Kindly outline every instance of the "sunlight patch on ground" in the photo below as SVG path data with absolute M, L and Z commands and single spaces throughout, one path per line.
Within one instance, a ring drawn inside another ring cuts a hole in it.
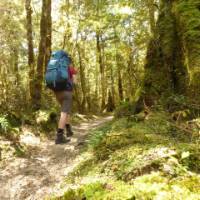
M 25 132 L 24 134 L 20 136 L 20 143 L 31 146 L 35 146 L 40 144 L 40 139 L 41 138 L 37 137 L 31 133 L 29 132 Z
M 20 136 L 20 143 L 24 144 L 28 150 L 29 154 L 26 158 L 21 157 L 17 158 L 10 157 L 11 160 L 7 161 L 7 162 L 3 169 L 0 173 L 0 199 L 19 200 L 24 199 L 28 200 L 33 199 L 40 199 L 53 193 L 57 195 L 63 195 L 66 190 L 67 189 L 62 187 L 63 182 L 66 176 L 68 176 L 79 164 L 81 162 L 90 158 L 92 155 L 87 153 L 79 155 L 80 145 L 85 142 L 88 131 L 110 120 L 110 116 L 109 118 L 103 118 L 98 120 L 90 121 L 89 123 L 79 124 L 78 126 L 74 126 L 74 135 L 69 143 L 64 145 L 55 145 L 54 140 L 40 140 L 39 137 L 34 135 L 34 133 L 37 133 L 37 130 L 31 130 L 28 126 L 23 126 L 22 131 L 23 135 Z M 71 187 L 70 183 L 67 187 Z

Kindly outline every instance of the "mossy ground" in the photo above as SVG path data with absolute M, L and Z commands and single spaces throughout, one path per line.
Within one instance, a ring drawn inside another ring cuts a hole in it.
M 133 119 L 127 118 L 122 118 L 106 124 L 105 126 L 91 132 L 87 147 L 83 153 L 85 157 L 84 161 L 67 177 L 66 184 L 69 183 L 79 185 L 76 189 L 70 189 L 61 197 L 55 197 L 51 199 L 76 200 L 90 199 L 93 200 L 126 200 L 137 199 L 146 200 L 155 199 L 164 200 L 185 199 L 196 200 L 200 199 L 200 154 L 198 142 L 198 137 L 191 142 L 191 137 L 187 136 L 181 131 L 173 127 L 169 114 L 162 112 L 152 112 L 146 120 L 138 122 Z

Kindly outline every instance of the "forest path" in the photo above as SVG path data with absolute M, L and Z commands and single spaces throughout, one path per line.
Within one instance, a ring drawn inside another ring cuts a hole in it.
M 38 138 L 33 136 L 27 135 L 22 139 L 26 143 L 30 143 L 29 147 L 31 150 L 31 156 L 28 158 L 20 158 L 12 159 L 6 163 L 3 169 L 0 169 L 0 200 L 42 200 L 46 196 L 50 194 L 54 193 L 58 194 L 62 192 L 60 188 L 61 184 L 68 173 L 72 171 L 74 167 L 78 165 L 80 161 L 78 157 L 80 153 L 80 147 L 84 142 L 90 130 L 96 128 L 100 126 L 106 122 L 111 120 L 113 118 L 110 116 L 82 123 L 79 125 L 73 127 L 74 133 L 70 143 L 62 145 L 55 145 L 53 141 L 48 140 L 46 141 L 42 141 Z

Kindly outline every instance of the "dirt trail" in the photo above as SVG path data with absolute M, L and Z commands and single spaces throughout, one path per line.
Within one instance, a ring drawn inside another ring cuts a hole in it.
M 112 117 L 104 117 L 106 118 L 97 119 L 86 123 L 82 123 L 79 125 L 73 128 L 75 134 L 74 135 L 70 143 L 63 145 L 55 145 L 53 141 L 47 141 L 41 142 L 39 138 L 28 135 L 23 138 L 26 143 L 30 142 L 31 146 L 31 154 L 30 158 L 17 158 L 9 161 L 3 169 L 0 169 L 0 200 L 39 200 L 43 199 L 50 194 L 54 193 L 58 194 L 62 193 L 62 189 L 60 189 L 61 184 L 69 172 L 80 162 L 77 158 L 79 154 L 80 147 L 84 142 L 88 133 L 88 130 L 95 128 L 112 119 Z

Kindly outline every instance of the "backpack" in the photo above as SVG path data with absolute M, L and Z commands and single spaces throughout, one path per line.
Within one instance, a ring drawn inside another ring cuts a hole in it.
M 69 79 L 70 79 L 69 74 L 69 67 L 71 60 L 69 56 L 66 52 L 62 50 L 60 50 L 52 52 L 51 57 L 48 63 L 45 76 L 46 86 L 51 89 L 55 91 L 59 91 L 66 90 L 68 84 L 68 88 L 71 85 Z

